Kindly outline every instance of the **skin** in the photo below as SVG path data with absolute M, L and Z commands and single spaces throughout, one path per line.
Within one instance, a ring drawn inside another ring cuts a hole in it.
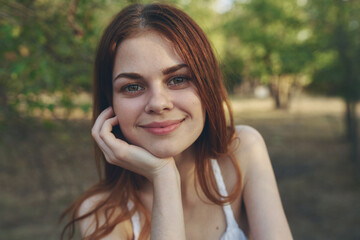
M 145 176 L 149 181 L 140 188 L 140 198 L 151 215 L 151 239 L 220 239 L 227 227 L 222 207 L 204 202 L 205 196 L 198 185 L 200 195 L 196 194 L 194 176 L 195 162 L 193 144 L 203 129 L 205 112 L 186 66 L 169 41 L 154 32 L 146 32 L 123 41 L 117 50 L 113 74 L 114 95 L 113 100 L 114 109 L 109 108 L 100 114 L 93 127 L 92 134 L 109 163 L 120 166 Z M 245 126 L 236 126 L 236 132 L 241 144 L 234 144 L 232 148 L 242 169 L 242 192 L 231 205 L 236 218 L 241 228 L 243 226 L 240 220 L 244 214 L 241 210 L 241 203 L 245 203 L 250 231 L 251 239 L 293 239 L 283 210 L 274 175 L 265 144 L 260 134 L 252 128 Z M 218 160 L 228 192 L 237 184 L 236 178 L 231 161 L 225 158 Z M 130 221 L 123 221 L 105 239 L 133 239 L 132 230 Z M 99 194 L 86 200 L 80 208 L 80 214 L 85 213 L 105 196 Z M 89 234 L 94 228 L 94 218 L 90 217 L 80 222 L 80 228 L 83 235 Z M 127 141 L 118 140 L 111 132 L 112 127 L 119 124 Z M 165 134 L 163 129 L 147 129 L 149 125 L 153 128 L 154 124 L 159 128 L 158 123 L 166 123 Z M 177 66 L 176 71 L 163 71 L 168 69 Z M 142 224 L 144 219 L 140 216 Z
M 164 158 L 176 156 L 191 146 L 201 133 L 204 125 L 205 113 L 195 86 L 191 79 L 189 69 L 173 48 L 171 43 L 158 35 L 150 32 L 146 34 L 131 38 L 122 42 L 117 50 L 113 73 L 113 107 L 123 134 L 128 142 L 144 148 L 157 157 Z M 155 122 L 168 124 L 167 121 L 180 121 L 179 127 L 168 134 L 156 134 L 148 131 L 159 131 L 162 129 L 148 128 L 147 125 Z

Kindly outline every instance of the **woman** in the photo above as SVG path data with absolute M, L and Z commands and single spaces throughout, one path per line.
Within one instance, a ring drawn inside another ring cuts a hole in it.
M 231 110 L 218 65 L 206 36 L 194 21 L 182 11 L 170 6 L 159 4 L 144 5 L 132 5 L 122 10 L 113 20 L 105 31 L 98 48 L 94 72 L 94 102 L 92 135 L 97 144 L 95 151 L 100 181 L 77 200 L 66 212 L 72 215 L 68 227 L 72 236 L 75 223 L 79 223 L 83 239 L 181 239 L 246 239 L 244 232 L 253 239 L 292 239 L 282 206 L 268 154 L 262 138 L 256 130 L 246 126 L 234 126 Z

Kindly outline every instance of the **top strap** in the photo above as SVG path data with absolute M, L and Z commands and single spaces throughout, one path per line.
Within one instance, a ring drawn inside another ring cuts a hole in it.
M 225 182 L 224 184 L 222 173 L 221 175 L 221 170 L 216 159 L 211 159 L 211 161 L 215 178 L 216 180 L 219 191 L 222 196 L 228 196 L 228 193 L 226 189 Z M 223 208 L 225 215 L 227 224 L 227 228 L 233 227 L 237 227 L 238 229 L 238 225 L 236 221 L 230 204 L 228 202 L 227 204 L 223 206 Z
M 132 227 L 133 227 L 134 240 L 138 240 L 141 229 L 141 227 L 139 215 L 137 210 L 131 218 Z M 134 205 L 132 201 L 129 201 L 128 204 L 128 208 L 129 210 L 133 208 L 133 204 Z
M 219 191 L 222 196 L 228 196 L 228 192 L 227 192 L 225 183 L 224 183 L 220 168 L 216 159 L 211 159 L 212 167 Z M 226 218 L 227 228 L 228 230 L 236 228 L 236 229 L 240 229 L 236 221 L 230 204 L 227 204 L 223 206 L 223 208 Z M 133 227 L 134 240 L 138 240 L 141 229 L 141 227 L 139 215 L 137 210 L 131 218 L 132 227 Z M 133 206 L 133 202 L 129 201 L 128 206 L 129 211 Z M 247 239 L 241 230 L 242 237 L 243 235 L 244 237 L 239 239 Z

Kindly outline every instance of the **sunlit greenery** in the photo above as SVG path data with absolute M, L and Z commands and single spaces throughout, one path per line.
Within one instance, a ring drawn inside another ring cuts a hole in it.
M 349 106 L 351 111 L 360 99 L 360 1 L 348 0 L 234 0 L 230 9 L 220 11 L 217 0 L 173 0 L 168 2 L 183 9 L 196 20 L 209 36 L 223 68 L 226 84 L 231 93 L 236 87 L 247 82 L 254 87 L 260 84 L 269 86 L 276 108 L 288 108 L 293 92 L 306 86 L 310 91 L 342 97 Z M 127 4 L 135 2 L 148 3 L 152 1 L 81 0 L 0 0 L 0 54 L 2 59 L 0 67 L 0 94 L 1 118 L 6 118 L 10 112 L 30 115 L 35 111 L 46 112 L 56 117 L 56 110 L 60 108 L 69 113 L 74 109 L 82 109 L 85 113 L 91 108 L 90 102 L 74 100 L 79 93 L 90 93 L 93 58 L 97 43 L 104 28 L 114 14 Z

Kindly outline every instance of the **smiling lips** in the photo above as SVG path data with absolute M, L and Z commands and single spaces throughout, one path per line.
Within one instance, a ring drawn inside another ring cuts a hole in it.
M 185 119 L 180 119 L 182 120 L 173 120 L 161 122 L 153 122 L 149 124 L 144 125 L 140 125 L 140 127 L 144 128 L 147 131 L 153 134 L 158 135 L 165 135 L 170 133 L 177 129 Z

